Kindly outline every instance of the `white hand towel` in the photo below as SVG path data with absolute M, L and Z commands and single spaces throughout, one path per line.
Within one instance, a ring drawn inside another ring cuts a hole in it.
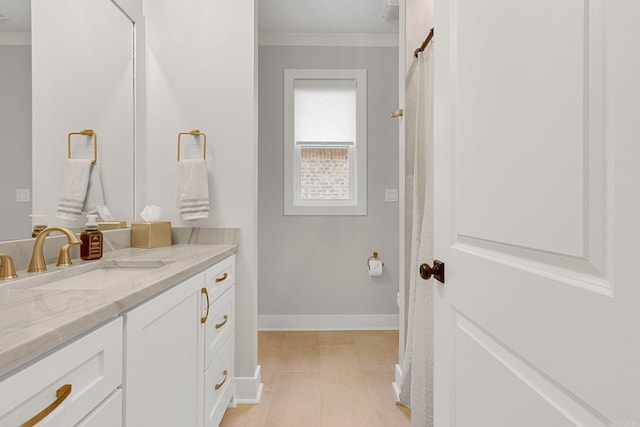
M 209 198 L 207 167 L 205 160 L 201 159 L 188 159 L 177 162 L 179 166 L 176 195 L 176 208 L 179 210 L 183 220 L 191 220 L 208 218 L 210 209 Z
M 99 166 L 97 164 L 93 164 L 90 169 L 90 172 L 87 191 L 82 211 L 86 214 L 96 214 L 98 211 L 97 206 L 105 205 L 103 191 Z
M 80 217 L 86 195 L 92 161 L 88 159 L 67 159 L 65 166 L 59 204 L 58 204 L 56 217 L 63 219 L 75 221 Z

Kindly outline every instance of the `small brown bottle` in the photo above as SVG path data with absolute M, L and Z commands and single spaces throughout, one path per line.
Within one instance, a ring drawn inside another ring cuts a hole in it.
M 101 258 L 103 251 L 103 235 L 101 231 L 99 231 L 96 221 L 97 215 L 87 215 L 88 221 L 85 229 L 80 236 L 81 242 L 80 255 L 82 260 L 92 260 Z

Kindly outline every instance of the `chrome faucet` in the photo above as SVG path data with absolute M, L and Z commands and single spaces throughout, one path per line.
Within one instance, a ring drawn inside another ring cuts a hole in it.
M 17 276 L 12 258 L 8 254 L 4 254 L 0 253 L 0 280 L 4 280 L 16 278 Z
M 27 272 L 39 272 L 46 271 L 46 263 L 44 257 L 44 242 L 47 236 L 52 232 L 56 231 L 61 232 L 67 236 L 68 244 L 64 245 L 60 250 L 59 256 L 56 265 L 59 266 L 67 266 L 72 264 L 69 252 L 69 248 L 73 245 L 81 244 L 81 242 L 72 231 L 65 227 L 48 227 L 41 231 L 34 243 L 32 256 Z

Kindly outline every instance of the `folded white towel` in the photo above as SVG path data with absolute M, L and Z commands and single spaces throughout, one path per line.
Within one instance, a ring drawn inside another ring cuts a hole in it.
M 93 164 L 90 169 L 90 172 L 87 191 L 82 211 L 86 214 L 94 214 L 98 213 L 97 206 L 101 206 L 105 205 L 99 166 L 97 164 Z
M 178 175 L 176 197 L 176 207 L 180 212 L 183 220 L 191 220 L 208 218 L 210 209 L 209 198 L 207 167 L 205 160 L 201 159 L 188 159 L 178 161 L 179 168 Z
M 67 159 L 65 166 L 59 204 L 58 204 L 56 217 L 63 219 L 75 221 L 80 217 L 83 205 L 85 200 L 88 184 L 92 161 L 88 159 Z

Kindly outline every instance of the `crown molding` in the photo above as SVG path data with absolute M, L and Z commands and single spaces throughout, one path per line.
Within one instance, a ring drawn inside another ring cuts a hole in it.
M 261 33 L 259 36 L 259 45 L 270 46 L 319 46 L 342 47 L 398 47 L 398 35 L 394 34 L 340 34 L 332 33 L 328 34 L 312 33 Z
M 381 20 L 386 22 L 393 21 L 399 21 L 399 0 L 385 0 L 383 6 L 380 16 Z

